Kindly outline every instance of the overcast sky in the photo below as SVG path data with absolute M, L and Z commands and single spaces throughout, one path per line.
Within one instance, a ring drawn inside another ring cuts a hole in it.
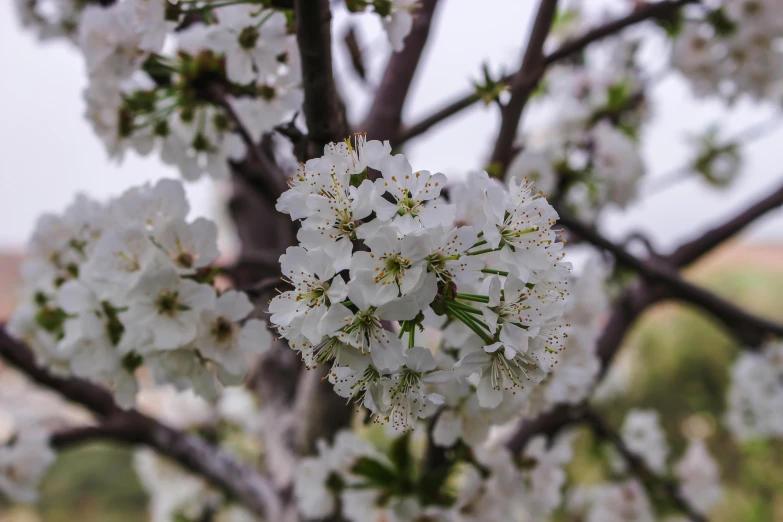
M 83 118 L 82 90 L 86 81 L 81 56 L 67 41 L 41 44 L 17 25 L 12 2 L 0 2 L 0 153 L 0 180 L 0 247 L 22 246 L 40 212 L 61 210 L 79 190 L 97 197 L 113 196 L 133 184 L 165 176 L 175 177 L 177 173 L 152 157 L 140 158 L 130 155 L 121 166 L 108 161 L 101 144 Z M 514 0 L 494 0 L 493 10 L 478 10 L 474 2 L 444 0 L 437 16 L 435 34 L 411 94 L 405 117 L 409 122 L 469 89 L 469 79 L 477 76 L 482 61 L 489 60 L 495 67 L 508 63 L 507 71 L 516 65 L 534 2 Z M 743 208 L 748 203 L 777 188 L 783 178 L 779 159 L 783 136 L 781 129 L 747 147 L 747 160 L 742 177 L 729 190 L 715 190 L 694 179 L 680 183 L 670 189 L 645 198 L 628 210 L 609 212 L 602 224 L 609 235 L 620 239 L 631 230 L 648 233 L 656 245 L 665 250 Z M 730 133 L 771 117 L 772 107 L 741 103 L 729 112 L 718 103 L 697 102 L 677 75 L 671 73 L 653 90 L 656 112 L 645 133 L 644 153 L 650 177 L 663 174 L 684 163 L 688 150 L 685 135 L 703 131 L 710 122 L 721 121 Z M 482 165 L 497 127 L 497 110 L 477 105 L 406 148 L 414 168 L 441 171 L 454 178 Z M 777 210 L 751 228 L 751 239 L 783 240 L 783 213 Z M 205 181 L 188 187 L 195 214 L 211 214 L 214 209 L 211 184 Z M 354 121 L 358 121 L 367 99 L 367 88 L 350 80 L 343 83 L 346 97 L 355 101 Z M 361 38 L 370 49 L 384 49 L 385 43 L 374 18 L 361 25 Z M 337 35 L 344 26 L 347 17 L 337 14 Z M 344 57 L 338 52 L 336 70 L 345 71 Z

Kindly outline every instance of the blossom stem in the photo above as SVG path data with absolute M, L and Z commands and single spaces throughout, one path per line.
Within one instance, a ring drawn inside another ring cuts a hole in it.
M 492 340 L 485 331 L 466 314 L 458 310 L 449 307 L 449 315 L 458 320 L 462 322 L 477 334 L 485 343 L 490 344 L 492 343 Z
M 481 327 L 488 332 L 490 331 L 490 327 L 486 323 L 474 316 L 469 314 L 465 311 L 461 309 L 454 307 L 449 307 L 450 310 L 457 312 L 463 315 L 470 321 L 474 324 Z
M 480 240 L 470 247 L 468 250 L 482 245 L 487 244 L 487 241 L 485 240 Z
M 243 4 L 247 3 L 247 0 L 227 0 L 229 1 L 214 3 L 206 4 L 202 6 L 185 9 L 181 10 L 180 13 L 183 14 L 197 13 L 203 11 L 226 6 L 234 5 Z
M 451 300 L 453 301 L 448 301 L 449 306 L 453 306 L 458 308 L 466 312 L 481 315 L 482 311 L 476 308 L 461 302 Z
M 508 272 L 499 270 L 491 269 L 481 269 L 481 272 L 489 274 L 494 274 L 504 276 L 508 276 Z
M 276 11 L 274 10 L 270 10 L 255 26 L 256 29 L 258 29 L 268 20 L 274 15 Z M 263 5 L 260 12 L 259 10 L 259 13 L 263 11 Z
M 497 251 L 501 250 L 502 246 L 497 248 L 491 248 L 483 249 L 478 251 L 470 252 L 466 252 L 466 255 L 472 255 L 470 256 L 476 255 L 480 255 L 486 253 Z
M 456 298 L 470 301 L 474 301 L 484 303 L 489 303 L 489 297 L 475 294 L 463 293 L 457 293 L 455 296 Z

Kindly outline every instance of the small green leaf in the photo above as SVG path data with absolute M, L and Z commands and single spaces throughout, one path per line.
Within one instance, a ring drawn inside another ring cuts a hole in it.
M 717 36 L 726 37 L 733 35 L 737 30 L 737 24 L 727 16 L 722 7 L 711 11 L 707 15 L 707 20 L 713 27 Z
M 397 438 L 392 442 L 389 453 L 389 456 L 399 475 L 405 477 L 409 475 L 412 471 L 412 459 L 409 449 L 410 433 L 405 433 L 405 434 Z
M 351 473 L 367 479 L 372 483 L 378 486 L 391 486 L 397 482 L 397 474 L 391 469 L 382 463 L 374 459 L 367 457 L 361 457 L 351 469 Z

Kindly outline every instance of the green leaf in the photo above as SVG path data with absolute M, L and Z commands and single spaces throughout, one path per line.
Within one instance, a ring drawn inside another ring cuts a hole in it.
M 391 469 L 382 463 L 374 459 L 367 457 L 361 457 L 351 469 L 351 473 L 367 479 L 372 483 L 378 486 L 392 486 L 397 482 L 398 478 L 394 470 Z
M 67 313 L 61 308 L 52 308 L 47 306 L 42 308 L 35 314 L 35 322 L 44 330 L 56 336 L 62 335 L 64 323 L 68 317 Z
M 350 185 L 354 187 L 359 187 L 363 181 L 367 179 L 367 174 L 369 169 L 366 169 L 360 173 L 350 175 Z
M 489 66 L 486 62 L 482 64 L 482 79 L 472 81 L 476 93 L 483 102 L 487 105 L 494 102 L 499 99 L 499 97 L 507 88 L 506 84 L 502 81 L 502 72 L 501 75 L 501 79 L 497 79 L 493 78 L 489 70 Z
M 456 496 L 454 491 L 448 487 L 447 483 L 454 466 L 442 466 L 437 468 L 427 471 L 418 482 L 416 489 L 416 493 L 422 505 L 436 505 L 448 507 L 456 501 Z
M 552 32 L 555 32 L 560 29 L 577 20 L 580 14 L 577 9 L 571 9 L 568 8 L 564 9 L 558 9 L 556 13 L 555 18 L 552 24 Z
M 737 24 L 727 16 L 722 7 L 711 11 L 707 15 L 707 20 L 713 27 L 717 36 L 726 37 L 733 35 L 737 30 Z
M 657 18 L 654 20 L 657 25 L 663 29 L 670 38 L 676 38 L 681 33 L 684 23 L 684 19 L 680 9 L 665 17 Z
M 412 458 L 409 449 L 410 433 L 405 433 L 405 434 L 397 438 L 392 442 L 389 453 L 390 460 L 397 470 L 399 475 L 403 477 L 409 476 L 412 472 Z
M 626 81 L 620 81 L 610 85 L 607 89 L 607 107 L 610 111 L 615 112 L 622 110 L 626 107 L 632 94 L 630 84 Z

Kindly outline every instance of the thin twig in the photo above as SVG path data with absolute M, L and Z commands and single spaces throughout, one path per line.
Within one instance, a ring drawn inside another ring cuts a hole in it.
M 695 169 L 693 163 L 690 163 L 674 168 L 663 174 L 649 178 L 648 187 L 643 187 L 640 191 L 641 195 L 645 197 L 649 197 L 671 188 L 680 182 L 691 178 L 691 175 Z M 730 137 L 722 141 L 726 144 L 730 144 L 745 145 L 768 135 L 778 129 L 783 121 L 780 115 L 776 114 L 773 118 L 767 119 L 753 124 L 749 126 Z
M 683 267 L 689 265 L 719 245 L 737 234 L 761 217 L 771 211 L 783 206 L 783 185 L 768 196 L 758 201 L 730 220 L 704 233 L 699 237 L 680 246 L 665 259 L 675 267 Z
M 376 90 L 372 104 L 362 124 L 356 129 L 360 132 L 366 132 L 371 139 L 382 140 L 389 139 L 393 141 L 399 130 L 403 110 L 408 93 L 428 39 L 432 19 L 439 0 L 423 0 L 420 7 L 415 11 L 415 17 L 413 27 L 405 40 L 405 45 L 402 51 L 392 54 L 388 62 L 379 86 Z
M 701 0 L 663 0 L 659 2 L 642 4 L 627 15 L 593 28 L 580 37 L 566 42 L 560 47 L 543 58 L 543 67 L 550 66 L 556 62 L 582 51 L 590 44 L 619 32 L 628 27 L 652 19 L 664 19 L 671 16 L 679 9 L 688 4 L 697 3 Z M 477 93 L 471 92 L 460 97 L 417 122 L 402 130 L 397 139 L 397 146 L 428 131 L 429 129 L 478 102 L 481 98 Z M 534 70 L 535 82 L 544 74 L 544 69 Z M 501 81 L 507 83 L 512 80 L 513 75 L 502 77 Z
M 619 264 L 632 269 L 651 282 L 663 284 L 666 289 L 666 297 L 683 301 L 695 305 L 719 319 L 744 343 L 750 348 L 757 348 L 771 336 L 783 336 L 783 325 L 751 314 L 714 294 L 682 279 L 672 267 L 658 262 L 654 263 L 639 259 L 571 216 L 561 213 L 559 222 L 578 236 L 590 243 L 612 254 Z
M 238 163 L 233 164 L 235 174 L 245 179 L 248 184 L 261 195 L 274 203 L 287 188 L 285 181 L 285 175 L 272 158 L 259 144 L 255 143 L 250 133 L 247 129 L 219 86 L 212 86 L 211 93 L 215 103 L 223 109 L 243 141 L 247 149 L 247 158 L 244 163 L 249 163 L 249 166 Z
M 523 57 L 521 67 L 511 80 L 509 88 L 510 96 L 508 103 L 501 108 L 501 123 L 489 163 L 496 164 L 503 173 L 513 157 L 513 147 L 523 110 L 542 75 L 545 67 L 544 63 L 543 46 L 552 26 L 557 9 L 557 0 L 540 0 L 539 6 Z

